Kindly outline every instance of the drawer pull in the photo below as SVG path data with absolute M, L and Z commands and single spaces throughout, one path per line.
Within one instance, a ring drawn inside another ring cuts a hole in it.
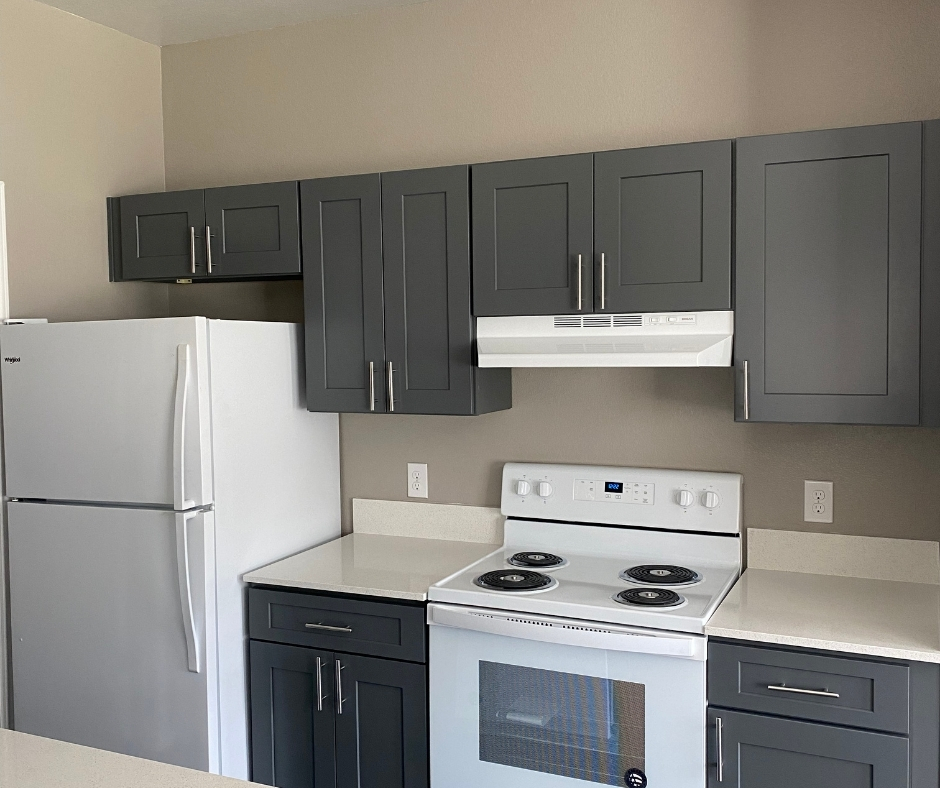
M 327 625 L 320 623 L 305 623 L 305 628 L 321 630 L 333 632 L 339 632 L 352 633 L 353 631 L 352 627 L 346 626 L 337 626 Z
M 840 698 L 840 693 L 832 692 L 825 690 L 816 690 L 791 687 L 784 685 L 767 685 L 768 690 L 823 697 L 834 698 Z
M 723 782 L 724 763 L 723 752 L 723 722 L 721 718 L 717 716 L 716 721 L 716 738 L 717 758 L 716 769 L 718 782 Z

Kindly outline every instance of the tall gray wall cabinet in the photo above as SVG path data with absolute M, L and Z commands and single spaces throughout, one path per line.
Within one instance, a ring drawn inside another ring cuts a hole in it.
M 473 415 L 511 407 L 511 370 L 476 368 L 470 287 L 469 167 L 457 167 L 303 181 L 301 185 L 308 408 L 314 411 Z
M 936 665 L 758 645 L 712 639 L 709 643 L 708 667 L 709 739 L 708 788 L 933 788 L 937 787 L 940 770 L 940 671 Z
M 735 362 L 737 370 L 736 416 L 738 420 L 916 425 L 920 423 L 920 396 L 922 145 L 923 123 L 909 123 L 740 139 L 736 146 L 736 313 Z M 925 257 L 925 272 L 932 262 Z
M 112 281 L 148 280 L 171 281 L 186 279 L 197 281 L 228 281 L 244 279 L 297 278 L 301 273 L 298 190 L 297 181 L 125 196 L 108 200 L 110 277 Z
M 250 679 L 253 781 L 284 788 L 428 788 L 428 723 L 425 606 L 317 593 L 291 592 L 255 587 L 249 589 Z
M 587 312 L 703 311 L 731 309 L 732 142 L 728 140 L 478 165 L 473 166 L 474 312 L 478 316 L 559 314 Z

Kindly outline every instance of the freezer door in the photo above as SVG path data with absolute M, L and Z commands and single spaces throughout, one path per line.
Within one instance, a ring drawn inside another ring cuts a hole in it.
M 185 516 L 163 511 L 33 503 L 9 504 L 9 530 L 14 728 L 23 732 L 211 772 L 219 770 L 217 675 L 215 669 L 214 570 L 212 562 L 213 525 L 211 513 Z
M 202 505 L 211 502 L 208 411 L 207 332 L 205 318 L 162 319 L 0 326 L 3 413 L 7 495 L 11 497 L 68 501 L 111 502 L 169 506 Z

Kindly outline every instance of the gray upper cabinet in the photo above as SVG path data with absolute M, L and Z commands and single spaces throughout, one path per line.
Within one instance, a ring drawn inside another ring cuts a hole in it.
M 111 280 L 137 280 L 191 278 L 206 274 L 203 238 L 205 222 L 204 191 L 191 190 L 110 198 L 108 202 Z
M 511 371 L 503 369 L 480 369 L 474 366 L 474 325 L 470 301 L 469 168 L 454 167 L 310 181 L 301 183 L 302 228 L 305 265 L 305 292 L 308 408 L 313 411 L 472 415 L 511 407 Z
M 385 393 L 385 354 L 381 206 L 381 180 L 379 174 L 301 181 L 303 255 L 305 263 L 304 290 L 306 345 L 307 407 L 313 411 L 336 412 L 385 412 L 387 407 Z
M 622 312 L 729 310 L 731 305 L 732 142 L 727 140 L 606 152 L 594 155 L 594 243 L 596 271 L 594 302 L 595 311 Z
M 737 368 L 736 419 L 756 421 L 855 423 L 917 425 L 920 417 L 920 336 L 922 123 L 901 124 L 750 138 L 737 141 L 736 320 L 735 364 Z
M 473 219 L 474 313 L 479 316 L 561 314 L 593 311 L 593 155 L 579 155 L 474 165 L 472 169 L 473 185 L 472 215 Z
M 301 271 L 297 181 L 127 196 L 108 200 L 110 274 L 112 281 L 143 280 L 169 281 L 188 279 L 203 281 L 300 277 Z
M 206 272 L 213 277 L 250 277 L 297 275 L 301 273 L 298 190 L 297 181 L 215 188 L 205 190 L 206 233 L 209 239 L 206 257 Z

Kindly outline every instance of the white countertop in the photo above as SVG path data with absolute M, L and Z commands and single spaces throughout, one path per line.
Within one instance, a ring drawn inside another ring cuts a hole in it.
M 940 663 L 940 585 L 915 583 L 748 568 L 706 625 L 706 635 L 933 663 Z
M 245 582 L 276 586 L 309 589 L 422 601 L 426 600 L 429 587 L 498 548 L 495 544 L 354 533 L 254 571 L 242 576 Z
M 11 731 L 0 729 L 0 788 L 247 788 L 254 784 L 184 768 Z

